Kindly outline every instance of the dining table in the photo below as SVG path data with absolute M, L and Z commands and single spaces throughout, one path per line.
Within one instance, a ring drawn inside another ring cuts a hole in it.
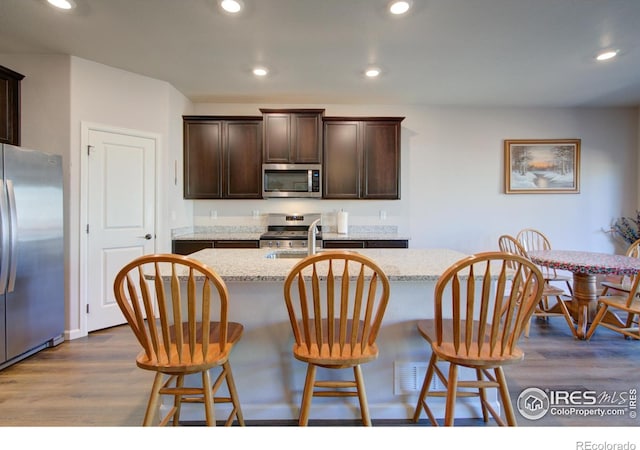
M 640 258 L 636 258 L 620 255 L 588 251 L 566 250 L 545 250 L 531 251 L 527 253 L 532 262 L 538 265 L 558 270 L 570 271 L 573 275 L 573 299 L 566 303 L 574 318 L 575 324 L 575 336 L 580 339 L 586 339 L 587 326 L 592 320 L 596 313 L 599 295 L 598 280 L 598 275 L 609 275 L 630 276 L 640 273 Z M 608 310 L 603 321 L 621 326 L 624 322 L 613 312 Z

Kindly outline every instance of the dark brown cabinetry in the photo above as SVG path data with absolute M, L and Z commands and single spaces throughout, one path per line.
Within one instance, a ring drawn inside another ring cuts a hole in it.
M 19 146 L 21 137 L 20 130 L 20 83 L 24 76 L 5 67 L 0 66 L 0 143 L 5 143 Z
M 408 240 L 398 239 L 399 240 L 392 239 L 394 240 L 323 240 L 323 248 L 331 248 L 335 249 L 344 248 L 408 248 Z
M 322 123 L 323 109 L 259 109 L 263 114 L 263 139 L 264 143 L 263 154 L 263 163 L 298 163 L 309 164 L 322 162 Z
M 181 240 L 177 239 L 172 241 L 172 252 L 175 254 L 187 255 L 207 248 L 232 248 L 236 249 L 249 248 L 259 248 L 259 240 Z
M 183 255 L 187 255 L 198 251 L 207 248 L 213 248 L 213 241 L 203 240 L 172 240 L 172 253 L 177 254 Z
M 339 117 L 325 117 L 324 122 L 324 144 L 323 165 L 324 187 L 323 198 L 346 199 L 400 199 L 400 138 L 402 117 L 351 118 Z
M 252 199 L 261 198 L 262 117 L 207 116 L 183 116 L 184 132 L 184 199 Z

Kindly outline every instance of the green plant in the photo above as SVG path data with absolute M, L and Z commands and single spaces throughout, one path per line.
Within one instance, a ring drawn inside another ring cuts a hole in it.
M 623 217 L 619 218 L 614 222 L 613 227 L 613 231 L 619 235 L 624 241 L 630 244 L 634 242 L 640 238 L 640 211 L 636 211 L 636 218 L 627 217 Z

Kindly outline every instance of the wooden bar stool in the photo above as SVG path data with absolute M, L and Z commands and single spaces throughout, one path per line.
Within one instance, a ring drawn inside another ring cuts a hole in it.
M 242 335 L 243 328 L 241 324 L 227 321 L 228 293 L 225 283 L 212 269 L 197 261 L 184 256 L 169 254 L 140 256 L 122 268 L 115 278 L 114 289 L 116 300 L 131 328 L 143 349 L 136 359 L 137 367 L 156 372 L 143 424 L 147 426 L 155 424 L 161 395 L 168 395 L 174 398 L 173 406 L 164 417 L 160 418 L 159 425 L 167 425 L 171 419 L 174 426 L 179 424 L 182 403 L 203 403 L 207 425 L 216 425 L 214 403 L 232 403 L 233 408 L 225 424 L 231 425 L 235 417 L 240 425 L 245 425 L 229 361 L 231 351 Z M 201 374 L 201 386 L 185 387 L 185 376 L 190 374 Z M 226 380 L 229 395 L 216 397 L 216 393 Z M 212 384 L 210 370 L 217 369 L 221 371 Z
M 417 423 L 423 409 L 433 425 L 438 425 L 435 417 L 428 405 L 427 398 L 433 396 L 446 397 L 445 426 L 453 426 L 456 400 L 458 396 L 479 397 L 484 420 L 488 421 L 490 413 L 499 425 L 516 425 L 516 419 L 510 399 L 503 366 L 521 361 L 524 355 L 517 343 L 523 331 L 542 295 L 544 280 L 542 274 L 535 264 L 522 256 L 501 252 L 487 252 L 470 256 L 455 263 L 443 273 L 436 284 L 434 319 L 418 321 L 418 331 L 430 343 L 432 353 L 413 418 Z M 489 387 L 497 389 L 504 409 L 504 419 L 486 399 L 486 391 Z M 472 368 L 476 374 L 476 380 L 458 380 L 458 367 Z M 446 391 L 432 392 L 430 387 L 435 374 L 446 387 Z M 441 369 L 440 362 L 449 363 L 448 373 Z
M 374 360 L 378 357 L 377 337 L 390 293 L 389 281 L 382 269 L 372 260 L 360 254 L 346 251 L 327 251 L 304 258 L 292 268 L 285 281 L 284 296 L 295 340 L 293 347 L 293 357 L 308 364 L 298 425 L 307 426 L 312 398 L 316 396 L 331 397 L 358 397 L 363 425 L 371 425 L 361 365 Z M 316 367 L 335 369 L 353 369 L 354 380 L 338 380 L 316 381 Z

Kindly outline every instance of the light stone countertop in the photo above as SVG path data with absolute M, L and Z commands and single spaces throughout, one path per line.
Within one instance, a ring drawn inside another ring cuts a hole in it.
M 172 238 L 175 240 L 259 240 L 261 235 L 264 232 L 229 232 L 207 231 L 203 231 L 201 232 L 195 232 L 187 234 L 175 236 Z
M 236 232 L 204 231 L 178 235 L 172 238 L 175 240 L 259 240 L 262 232 Z M 387 233 L 365 232 L 353 232 L 346 234 L 340 234 L 333 232 L 322 232 L 323 240 L 410 240 L 408 236 Z
M 233 226 L 230 225 L 226 226 L 186 228 L 172 231 L 172 239 L 177 240 L 259 240 L 262 233 L 266 232 L 266 226 Z M 323 230 L 322 235 L 324 240 L 410 240 L 409 236 L 397 234 L 397 226 L 351 226 L 348 234 L 340 234 L 336 232 L 335 227 L 327 227 Z
M 235 281 L 283 281 L 292 267 L 298 262 L 301 258 L 268 258 L 267 254 L 284 250 L 264 249 L 204 249 L 189 255 L 214 269 L 226 282 Z M 358 249 L 357 252 L 373 259 L 386 273 L 390 281 L 436 281 L 443 272 L 452 264 L 468 255 L 450 249 Z

